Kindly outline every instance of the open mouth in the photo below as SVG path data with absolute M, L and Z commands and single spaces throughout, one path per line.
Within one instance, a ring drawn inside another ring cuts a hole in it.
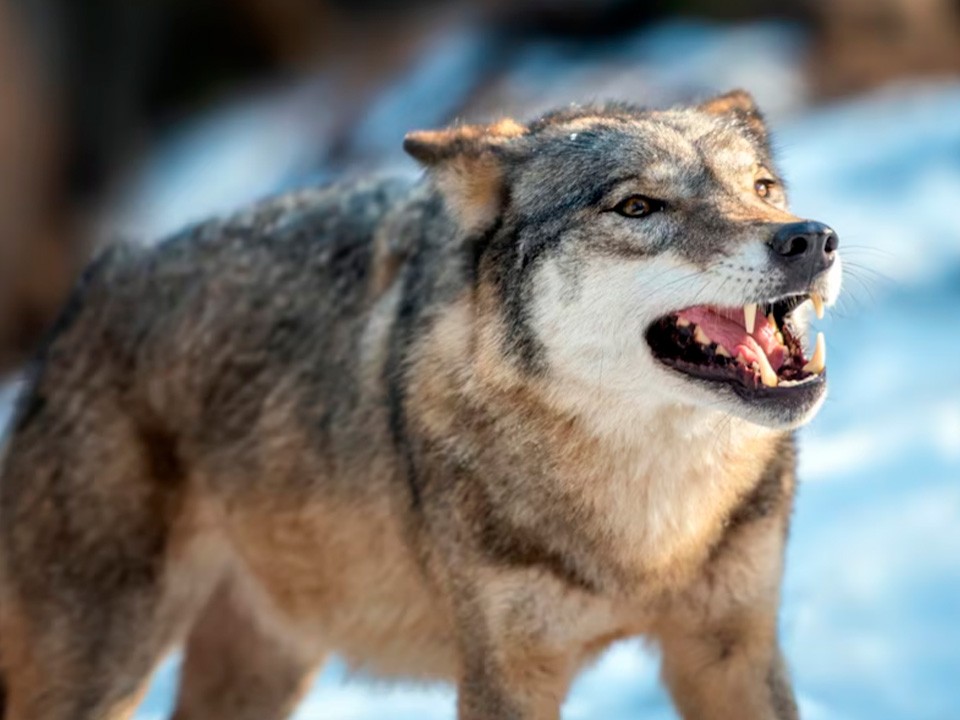
M 818 332 L 812 356 L 807 358 L 793 316 L 798 307 L 810 300 L 818 318 L 823 317 L 823 300 L 817 293 L 791 296 L 767 303 L 751 303 L 740 307 L 694 306 L 667 315 L 654 322 L 645 335 L 655 356 L 663 363 L 683 373 L 706 380 L 728 383 L 743 397 L 805 391 L 825 382 L 825 346 L 823 334 Z

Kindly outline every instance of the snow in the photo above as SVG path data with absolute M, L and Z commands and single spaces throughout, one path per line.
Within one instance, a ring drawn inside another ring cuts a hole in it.
M 831 395 L 818 418 L 801 434 L 800 487 L 789 548 L 782 617 L 782 637 L 805 719 L 944 720 L 960 717 L 960 362 L 960 211 L 960 83 L 895 87 L 868 96 L 780 118 L 776 138 L 796 212 L 830 222 L 839 233 L 847 271 L 843 301 L 817 325 L 827 336 Z M 676 718 L 658 681 L 656 655 L 633 642 L 618 645 L 578 680 L 563 711 L 565 720 L 600 717 L 610 720 Z M 349 676 L 341 663 L 332 662 L 296 715 L 296 720 L 453 719 L 454 696 L 450 687 L 383 686 Z M 176 662 L 169 661 L 158 674 L 137 720 L 166 717 L 174 690 Z M 167 207 L 186 198 L 175 182 L 158 194 L 167 209 L 150 217 L 153 228 L 196 213 L 196 209 Z M 260 178 L 262 187 L 236 185 L 241 200 L 279 183 L 283 168 Z M 218 162 L 230 146 L 221 140 L 212 159 L 191 159 L 191 168 Z M 0 425 L 10 405 L 10 390 L 0 390 Z M 285 163 L 297 154 L 291 141 L 280 159 Z M 213 199 L 218 207 L 231 199 L 220 193 Z M 373 117 L 364 133 L 383 121 Z M 749 86 L 749 78 L 728 78 Z

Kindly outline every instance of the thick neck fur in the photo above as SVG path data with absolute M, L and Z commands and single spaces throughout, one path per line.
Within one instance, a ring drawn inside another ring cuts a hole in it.
M 589 548 L 604 548 L 597 555 L 622 585 L 658 577 L 665 586 L 677 586 L 691 576 L 720 539 L 728 516 L 756 484 L 782 434 L 709 409 L 677 405 L 655 398 L 624 397 L 613 390 L 553 384 L 548 371 L 541 377 L 528 376 L 500 352 L 500 321 L 486 317 L 476 305 L 476 294 L 466 293 L 434 323 L 419 370 L 415 403 L 424 409 L 420 417 L 425 432 L 458 448 L 458 461 L 474 468 L 477 482 L 487 487 L 487 493 L 505 500 L 512 526 L 536 531 L 538 527 L 565 528 L 566 546 L 557 549 L 578 557 L 584 565 L 596 565 Z M 553 532 L 553 540 L 563 543 L 563 533 Z

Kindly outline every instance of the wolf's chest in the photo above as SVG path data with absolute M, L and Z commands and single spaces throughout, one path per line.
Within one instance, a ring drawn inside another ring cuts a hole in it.
M 767 442 L 754 440 L 744 443 L 708 436 L 685 442 L 658 443 L 647 449 L 608 448 L 602 457 L 587 458 L 577 467 L 572 467 L 564 484 L 576 489 L 573 501 L 590 510 L 590 522 L 581 531 L 602 539 L 595 562 L 618 567 L 627 578 L 634 577 L 646 584 L 678 585 L 686 581 L 697 571 L 721 537 L 730 514 L 756 481 L 766 461 Z
M 637 458 L 609 477 L 598 494 L 608 509 L 607 517 L 611 531 L 620 538 L 617 546 L 621 561 L 629 567 L 643 568 L 644 574 L 666 571 L 672 573 L 679 570 L 681 566 L 704 557 L 722 529 L 724 519 L 737 500 L 740 490 L 736 481 L 719 462 L 710 457 L 684 458 L 681 452 L 675 450 Z

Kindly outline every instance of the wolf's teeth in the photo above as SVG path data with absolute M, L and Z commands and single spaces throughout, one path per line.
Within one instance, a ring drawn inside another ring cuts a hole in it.
M 731 357 L 731 354 L 725 346 L 721 344 L 718 344 L 716 352 L 717 355 L 728 358 Z
M 752 334 L 755 327 L 757 308 L 757 303 L 748 303 L 743 306 L 744 314 L 744 324 L 748 334 Z
M 703 345 L 710 345 L 712 341 L 702 329 L 699 325 L 694 328 L 694 339 L 699 343 Z
M 776 331 L 777 328 L 777 324 L 774 316 L 772 312 L 767 315 L 767 320 L 768 324 L 772 326 Z
M 758 356 L 759 368 L 763 385 L 770 387 L 777 387 L 779 381 L 776 371 L 774 371 L 768 359 L 765 354 L 762 353 Z
M 824 315 L 824 304 L 822 296 L 818 293 L 810 293 L 810 297 L 817 319 L 823 319 Z
M 691 321 L 687 319 L 682 317 L 678 317 L 676 322 L 677 326 L 683 328 L 688 327 L 691 323 Z
M 815 374 L 821 374 L 825 367 L 826 354 L 825 347 L 825 339 L 822 331 L 817 334 L 814 356 L 802 367 L 803 371 Z

